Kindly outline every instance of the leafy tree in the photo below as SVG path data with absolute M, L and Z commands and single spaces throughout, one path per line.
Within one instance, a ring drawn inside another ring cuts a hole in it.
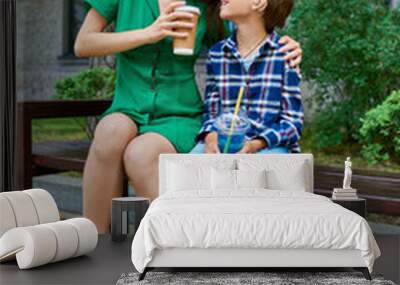
M 302 64 L 303 77 L 312 84 L 315 91 L 312 95 L 312 103 L 318 112 L 313 123 L 315 145 L 320 148 L 337 145 L 356 140 L 361 118 L 365 112 L 383 101 L 389 92 L 400 88 L 400 62 L 399 58 L 400 44 L 400 10 L 389 9 L 384 0 L 298 0 L 286 32 L 301 42 L 304 53 L 304 60 Z
M 386 161 L 390 159 L 400 161 L 400 91 L 392 93 L 384 102 L 366 113 L 366 114 L 362 120 L 362 126 L 359 132 L 361 141 L 363 142 L 362 154 L 367 161 L 372 164 L 375 164 L 382 161 Z

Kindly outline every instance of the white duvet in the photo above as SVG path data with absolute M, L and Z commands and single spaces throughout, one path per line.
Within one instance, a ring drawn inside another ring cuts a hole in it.
M 208 193 L 200 194 L 196 191 L 174 192 L 165 194 L 154 201 L 142 221 L 133 241 L 132 248 L 132 262 L 140 273 L 152 259 L 154 249 L 177 248 L 242 248 L 305 249 L 359 249 L 371 273 L 374 261 L 381 254 L 367 222 L 358 215 L 337 205 L 325 197 L 305 192 L 279 191 L 253 189 L 230 192 Z

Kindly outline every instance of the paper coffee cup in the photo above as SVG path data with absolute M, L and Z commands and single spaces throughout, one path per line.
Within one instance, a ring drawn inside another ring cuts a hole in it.
M 174 11 L 193 13 L 193 19 L 182 19 L 182 21 L 190 22 L 194 24 L 194 27 L 191 29 L 176 29 L 176 32 L 187 32 L 189 33 L 188 37 L 184 38 L 174 38 L 173 43 L 173 53 L 176 55 L 180 55 L 189 56 L 194 54 L 194 51 L 196 39 L 197 26 L 199 17 L 201 12 L 199 8 L 192 6 L 183 6 L 178 8 Z

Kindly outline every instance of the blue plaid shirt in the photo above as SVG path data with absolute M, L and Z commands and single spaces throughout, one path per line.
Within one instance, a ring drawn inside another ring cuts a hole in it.
M 301 134 L 304 116 L 300 84 L 301 79 L 297 71 L 289 66 L 284 59 L 285 54 L 278 51 L 281 46 L 278 42 L 280 38 L 276 33 L 271 33 L 268 38 L 258 51 L 248 71 L 245 68 L 237 46 L 235 34 L 213 46 L 208 53 L 205 107 L 202 127 L 196 141 L 203 140 L 208 132 L 216 131 L 214 124 L 215 120 L 222 110 L 233 112 L 241 85 L 246 87 L 241 106 L 247 113 L 250 120 L 251 126 L 246 135 L 246 139 L 250 140 L 258 138 L 264 139 L 268 144 L 268 149 L 280 146 L 287 147 L 292 152 L 301 152 L 298 144 Z

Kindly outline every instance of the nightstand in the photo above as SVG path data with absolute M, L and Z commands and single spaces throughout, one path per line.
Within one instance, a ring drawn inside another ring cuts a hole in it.
M 347 209 L 356 213 L 360 215 L 361 217 L 366 218 L 366 199 L 358 198 L 357 199 L 347 200 L 341 200 L 331 199 L 334 203 L 338 204 Z
M 127 237 L 129 229 L 128 218 L 128 212 L 132 211 L 134 214 L 134 232 L 130 234 L 134 235 L 137 230 L 141 221 L 145 214 L 150 204 L 150 200 L 146 198 L 138 197 L 124 197 L 122 198 L 116 198 L 112 199 L 111 235 L 113 241 L 124 241 Z

